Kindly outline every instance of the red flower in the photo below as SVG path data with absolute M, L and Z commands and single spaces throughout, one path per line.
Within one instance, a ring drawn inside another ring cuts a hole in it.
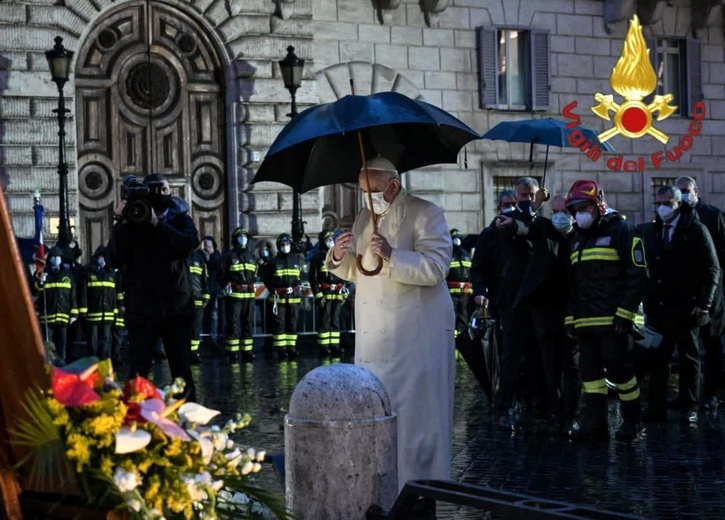
M 139 403 L 133 402 L 127 402 L 127 413 L 124 419 L 124 425 L 131 425 L 133 422 L 142 423 L 146 422 L 145 418 L 142 417 L 141 412 L 141 408 Z
M 98 401 L 100 397 L 93 389 L 94 378 L 90 377 L 83 379 L 80 377 L 84 374 L 75 374 L 53 367 L 52 376 L 52 389 L 54 396 L 59 402 L 65 406 L 75 407 L 80 406 Z
M 161 396 L 153 383 L 142 377 L 138 376 L 128 381 L 124 387 L 124 401 L 128 403 L 132 399 L 137 402 L 146 400 L 147 399 L 161 399 Z

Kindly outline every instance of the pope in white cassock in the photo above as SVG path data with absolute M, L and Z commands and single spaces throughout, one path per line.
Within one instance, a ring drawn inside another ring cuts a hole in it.
M 432 203 L 409 194 L 402 186 L 394 165 L 387 159 L 379 157 L 368 162 L 369 187 L 363 171 L 359 178 L 361 190 L 371 192 L 375 212 L 379 215 L 378 233 L 372 234 L 370 209 L 363 209 L 358 215 L 351 231 L 342 233 L 326 257 L 327 268 L 343 279 L 356 282 L 355 316 L 356 330 L 355 364 L 367 368 L 381 380 L 389 394 L 393 411 L 398 416 L 398 489 L 411 479 L 448 479 L 450 473 L 455 362 L 454 332 L 455 320 L 452 302 L 445 283 L 452 254 L 452 241 L 442 209 Z M 355 257 L 358 252 L 363 255 L 362 265 L 369 271 L 377 266 L 376 254 L 384 259 L 382 270 L 375 276 L 364 276 L 357 270 Z

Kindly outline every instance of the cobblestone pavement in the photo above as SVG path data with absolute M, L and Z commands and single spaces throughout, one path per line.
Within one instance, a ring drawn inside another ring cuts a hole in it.
M 488 402 L 463 361 L 458 365 L 454 422 L 453 461 L 452 480 L 651 518 L 725 518 L 725 426 L 722 417 L 702 418 L 696 428 L 680 426 L 675 413 L 671 413 L 670 422 L 665 425 L 647 428 L 646 435 L 629 445 L 613 441 L 572 444 L 567 439 L 551 437 L 532 426 L 514 434 L 492 426 Z M 204 359 L 195 372 L 200 402 L 230 415 L 238 411 L 253 415 L 252 425 L 239 435 L 238 441 L 273 452 L 283 451 L 284 441 L 283 422 L 291 394 L 297 381 L 321 362 L 313 358 L 302 358 L 294 362 L 274 362 L 258 359 L 252 364 L 230 366 L 220 359 Z M 438 508 L 438 519 L 493 518 L 479 511 L 442 504 Z M 260 478 L 264 483 L 282 490 L 272 470 L 264 470 Z M 613 429 L 618 423 L 616 402 L 610 405 Z

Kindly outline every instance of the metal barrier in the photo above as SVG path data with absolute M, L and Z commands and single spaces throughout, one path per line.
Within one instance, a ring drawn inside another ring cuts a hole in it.
M 492 513 L 504 518 L 547 519 L 557 518 L 614 520 L 639 519 L 643 517 L 613 512 L 515 493 L 478 486 L 448 481 L 428 480 L 407 482 L 391 510 L 386 512 L 374 505 L 366 514 L 366 520 L 386 520 L 410 518 L 418 498 L 426 498 L 431 500 L 465 506 Z

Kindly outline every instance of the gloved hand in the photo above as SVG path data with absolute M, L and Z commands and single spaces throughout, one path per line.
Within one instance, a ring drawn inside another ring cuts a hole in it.
M 323 296 L 323 298 L 318 299 L 318 306 L 322 309 L 325 307 L 326 301 Z
M 69 324 L 72 324 L 76 322 L 77 321 L 77 317 L 75 316 L 71 316 L 69 322 Z
M 634 322 L 625 318 L 619 316 L 615 316 L 613 323 L 615 330 L 618 334 L 631 333 L 634 328 Z

